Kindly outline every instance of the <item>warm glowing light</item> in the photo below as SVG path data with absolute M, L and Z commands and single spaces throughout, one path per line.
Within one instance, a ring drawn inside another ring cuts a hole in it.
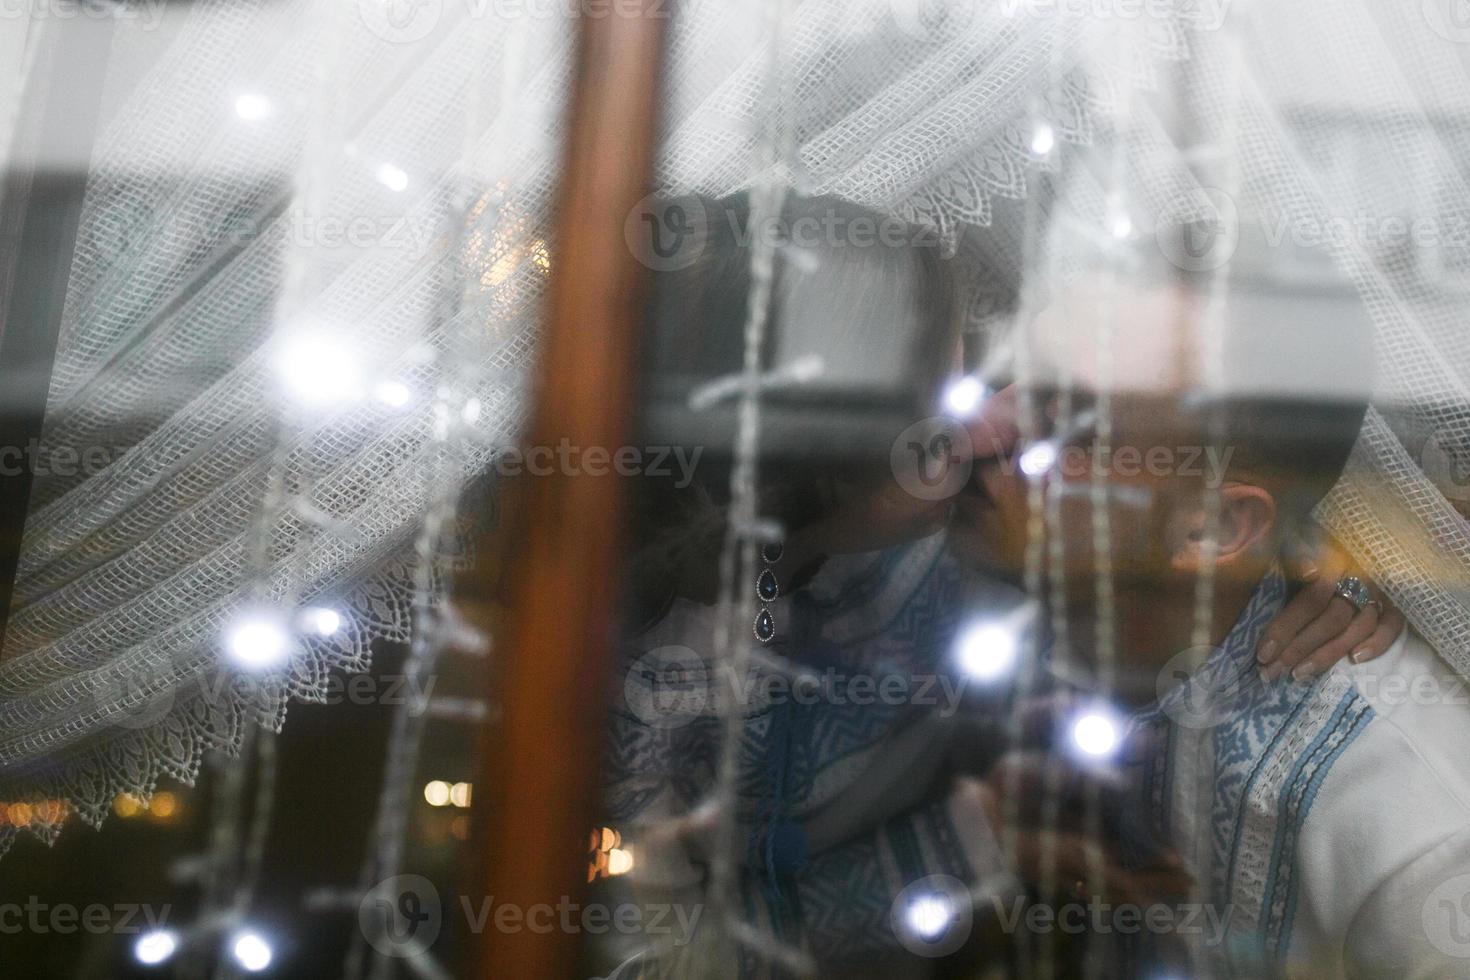
M 551 265 L 551 258 L 548 244 L 542 240 L 536 240 L 531 243 L 531 255 L 533 264 L 540 272 L 545 273 L 549 272 Z
M 447 782 L 440 780 L 434 780 L 425 785 L 423 793 L 426 802 L 435 807 L 442 807 L 450 804 L 451 788 Z
M 389 189 L 395 192 L 402 192 L 409 186 L 409 176 L 404 170 L 394 164 L 385 162 L 379 166 L 376 175 L 379 182 Z
M 118 816 L 125 819 L 137 816 L 142 810 L 142 806 L 139 800 L 129 794 L 120 794 L 114 799 L 113 810 Z
M 906 912 L 906 921 L 910 929 L 917 935 L 926 939 L 934 939 L 943 933 L 954 917 L 954 913 L 947 898 L 939 895 L 929 895 L 916 899 Z
M 472 785 L 466 782 L 459 782 L 450 786 L 448 800 L 454 806 L 460 808 L 467 808 L 471 805 Z
M 605 852 L 621 846 L 621 835 L 613 828 L 604 827 L 594 833 L 595 841 L 594 848 Z
M 342 625 L 342 617 L 336 610 L 325 607 L 312 607 L 305 611 L 304 618 L 306 625 L 320 637 L 329 637 L 338 632 Z
M 176 934 L 169 930 L 155 929 L 141 934 L 134 945 L 134 957 L 143 965 L 156 965 L 164 963 L 172 957 L 178 948 L 178 940 Z
M 614 848 L 607 852 L 607 873 L 612 876 L 621 875 L 631 871 L 634 865 L 634 861 L 632 853 L 626 849 Z
M 232 955 L 239 966 L 247 972 L 259 972 L 265 970 L 270 964 L 273 958 L 273 950 L 262 936 L 254 932 L 245 932 L 236 936 L 231 947 Z
M 401 381 L 390 380 L 378 383 L 373 390 L 374 398 L 383 404 L 393 408 L 401 408 L 407 405 L 412 399 L 412 393 L 409 387 Z
M 1023 452 L 1019 460 L 1020 469 L 1026 475 L 1032 477 L 1038 477 L 1048 472 L 1058 462 L 1059 452 L 1055 443 L 1048 441 L 1043 441 L 1035 444 Z
M 1077 748 L 1086 755 L 1096 758 L 1103 758 L 1112 755 L 1118 748 L 1121 737 L 1117 723 L 1109 716 L 1099 711 L 1090 711 L 1078 717 L 1074 722 L 1072 728 L 1072 739 Z
M 270 617 L 257 615 L 243 618 L 228 629 L 226 636 L 226 647 L 231 658 L 240 665 L 255 669 L 272 667 L 284 660 L 290 648 L 289 637 L 278 621 Z
M 176 814 L 178 807 L 178 801 L 176 795 L 168 791 L 156 793 L 149 804 L 149 812 L 155 817 L 165 820 L 172 818 Z
M 1038 122 L 1033 129 L 1030 138 L 1030 148 L 1037 156 L 1044 156 L 1051 152 L 1055 145 L 1055 133 L 1052 127 L 1044 122 Z
M 531 271 L 543 275 L 549 271 L 551 262 L 549 247 L 544 240 L 536 239 L 525 245 L 511 245 L 510 239 L 497 235 L 494 250 L 495 258 L 481 275 L 482 284 L 492 287 L 499 286 L 509 281 L 522 266 L 523 262 L 529 259 Z
M 269 99 L 259 93 L 243 93 L 236 98 L 234 107 L 237 117 L 245 121 L 259 121 L 270 117 L 273 113 L 273 105 Z
M 307 333 L 288 337 L 282 345 L 277 363 L 278 373 L 287 392 L 294 398 L 305 405 L 318 407 L 352 400 L 358 397 L 362 388 L 359 369 L 350 345 L 338 339 L 324 335 Z
M 519 267 L 523 257 L 521 249 L 515 249 L 501 254 L 491 265 L 484 277 L 485 284 L 492 286 L 498 286 L 507 282 Z
M 972 375 L 966 375 L 950 384 L 943 394 L 943 402 L 946 409 L 950 414 L 963 417 L 971 415 L 979 408 L 986 395 L 986 388 L 980 380 Z
M 10 805 L 8 809 L 9 821 L 16 826 L 25 826 L 31 824 L 33 817 L 33 811 L 31 806 L 25 803 L 16 802 Z
M 67 805 L 63 800 L 51 799 L 40 803 L 37 808 L 37 817 L 43 823 L 52 824 L 60 822 L 67 816 Z
M 1009 673 L 1016 663 L 1018 651 L 1018 640 L 1014 631 L 999 623 L 980 623 L 967 628 L 960 636 L 958 642 L 958 658 L 960 665 L 969 676 L 984 681 L 995 680 Z

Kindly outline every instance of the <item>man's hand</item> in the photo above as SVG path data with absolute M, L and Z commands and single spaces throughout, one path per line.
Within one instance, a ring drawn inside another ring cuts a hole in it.
M 1398 609 L 1378 590 L 1337 543 L 1328 538 L 1288 561 L 1287 573 L 1291 579 L 1307 583 L 1268 626 L 1256 651 L 1263 678 L 1269 683 L 1289 672 L 1295 680 L 1305 680 L 1324 672 L 1346 656 L 1354 663 L 1363 663 L 1385 653 L 1405 628 L 1405 619 Z M 1370 605 L 1358 612 L 1348 600 L 1333 596 L 1338 582 L 1344 575 L 1355 575 L 1368 585 L 1382 606 Z

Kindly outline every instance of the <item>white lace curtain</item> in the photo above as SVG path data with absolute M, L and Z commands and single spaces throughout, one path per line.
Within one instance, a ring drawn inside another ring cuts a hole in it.
M 280 726 L 289 700 L 321 698 L 328 670 L 363 665 L 370 639 L 423 629 L 409 611 L 435 589 L 456 492 L 521 426 L 540 295 L 557 262 L 548 237 L 574 28 L 563 7 L 383 0 L 201 1 L 186 5 L 119 7 L 101 130 L 87 170 L 87 187 L 47 409 L 42 454 L 67 447 L 106 464 L 37 478 L 0 675 L 0 799 L 61 799 L 97 823 L 118 792 L 149 796 L 160 776 L 191 780 L 206 749 L 237 747 L 246 725 Z M 1194 2 L 1118 3 L 706 0 L 665 6 L 671 25 L 660 186 L 719 195 L 771 179 L 811 193 L 832 193 L 939 228 L 959 249 L 976 330 L 996 323 L 988 276 L 1016 272 L 1046 234 L 1097 233 L 1126 210 L 1132 234 L 1148 236 L 1160 219 L 1217 215 L 1194 155 L 1171 137 L 1166 112 L 1178 92 L 1237 166 L 1240 205 L 1309 218 L 1387 206 L 1385 192 L 1415 189 L 1403 206 L 1445 222 L 1466 216 L 1465 50 L 1448 22 L 1359 0 L 1331 6 Z M 1470 442 L 1466 333 L 1457 323 L 1465 253 L 1385 255 L 1351 241 L 1331 254 L 1370 302 L 1387 380 L 1348 480 L 1326 507 L 1326 519 L 1461 671 L 1470 674 L 1467 522 L 1452 505 Z M 245 673 L 229 659 L 230 635 L 252 616 L 280 617 L 290 644 L 278 668 Z M 36 51 L 37 19 L 0 34 L 16 58 L 0 110 L 0 146 L 7 146 Z M 1332 154 L 1344 113 L 1382 153 L 1346 166 Z M 793 149 L 781 166 L 762 167 L 763 114 L 773 104 Z M 340 628 L 327 632 L 293 612 L 320 606 L 340 613 Z M 1244 51 L 1242 86 L 1221 88 L 1227 50 Z M 1052 262 L 1026 271 L 1043 288 L 1079 270 Z M 781 91 L 764 88 L 773 43 Z M 987 271 L 981 259 L 1010 255 L 1013 268 Z M 1094 167 L 1093 142 L 1109 146 L 1110 166 Z

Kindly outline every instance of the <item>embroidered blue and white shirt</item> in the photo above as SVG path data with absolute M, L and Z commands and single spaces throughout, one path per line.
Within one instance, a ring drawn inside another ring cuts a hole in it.
M 1166 831 L 1195 866 L 1221 932 L 1196 951 L 1220 974 L 1260 976 L 1285 968 L 1313 976 L 1470 976 L 1470 702 L 1461 678 L 1416 635 L 1406 633 L 1382 659 L 1356 667 L 1345 661 L 1312 682 L 1261 683 L 1253 655 L 1259 635 L 1284 602 L 1284 583 L 1274 574 L 1263 582 L 1227 639 L 1190 679 L 1137 720 L 1160 729 L 1166 749 L 1144 780 Z

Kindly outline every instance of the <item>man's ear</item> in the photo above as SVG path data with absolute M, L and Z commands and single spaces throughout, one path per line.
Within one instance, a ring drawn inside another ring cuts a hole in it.
M 1239 562 L 1263 558 L 1277 521 L 1277 506 L 1273 495 L 1266 488 L 1244 483 L 1227 483 L 1220 489 L 1220 510 L 1215 560 L 1216 566 L 1227 567 Z M 1204 523 L 1202 511 L 1195 509 L 1189 514 L 1182 533 L 1172 547 L 1171 564 L 1175 571 L 1195 572 L 1200 569 L 1204 556 Z

